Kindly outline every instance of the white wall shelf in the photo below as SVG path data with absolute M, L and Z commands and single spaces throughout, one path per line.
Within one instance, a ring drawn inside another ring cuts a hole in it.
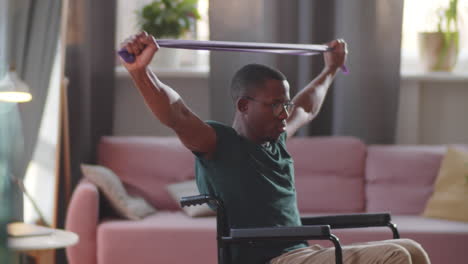
M 437 144 L 468 143 L 468 122 L 465 121 L 468 114 L 468 72 L 465 73 L 458 71 L 450 73 L 444 72 L 411 72 L 405 71 L 401 76 L 400 94 L 396 142 L 399 144 Z
M 422 72 L 418 71 L 410 72 L 401 72 L 401 79 L 404 81 L 418 81 L 441 82 L 468 82 L 468 69 L 466 73 L 460 72 Z

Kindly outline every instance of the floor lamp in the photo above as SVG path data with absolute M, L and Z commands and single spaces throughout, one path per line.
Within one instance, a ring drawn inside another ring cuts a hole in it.
M 32 101 L 32 96 L 30 90 L 28 86 L 25 82 L 21 80 L 17 74 L 14 66 L 11 66 L 9 70 L 5 75 L 0 81 L 0 101 L 9 102 L 16 102 L 20 103 Z

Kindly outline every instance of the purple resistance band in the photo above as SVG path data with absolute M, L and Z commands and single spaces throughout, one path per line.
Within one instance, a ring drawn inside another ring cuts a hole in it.
M 309 56 L 323 53 L 332 50 L 326 45 L 291 44 L 275 43 L 261 43 L 243 42 L 221 41 L 205 41 L 185 40 L 165 39 L 161 39 L 156 41 L 160 47 L 184 49 L 201 50 L 228 51 L 246 52 L 269 53 L 293 55 L 304 55 Z M 135 56 L 123 48 L 118 53 L 121 58 L 127 63 L 131 63 L 135 61 Z M 348 69 L 343 64 L 342 70 L 344 73 L 348 73 Z

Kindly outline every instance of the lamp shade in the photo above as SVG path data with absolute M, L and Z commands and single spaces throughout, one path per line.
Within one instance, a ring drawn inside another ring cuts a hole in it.
M 19 78 L 15 70 L 10 70 L 0 81 L 0 101 L 13 102 L 26 102 L 31 101 L 32 95 L 30 94 L 28 85 Z

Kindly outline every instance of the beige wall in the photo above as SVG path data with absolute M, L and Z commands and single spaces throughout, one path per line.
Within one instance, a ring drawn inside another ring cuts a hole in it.
M 459 74 L 433 73 L 422 76 L 404 76 L 401 82 L 397 135 L 397 143 L 402 144 L 439 144 L 462 143 L 468 143 L 468 75 Z

